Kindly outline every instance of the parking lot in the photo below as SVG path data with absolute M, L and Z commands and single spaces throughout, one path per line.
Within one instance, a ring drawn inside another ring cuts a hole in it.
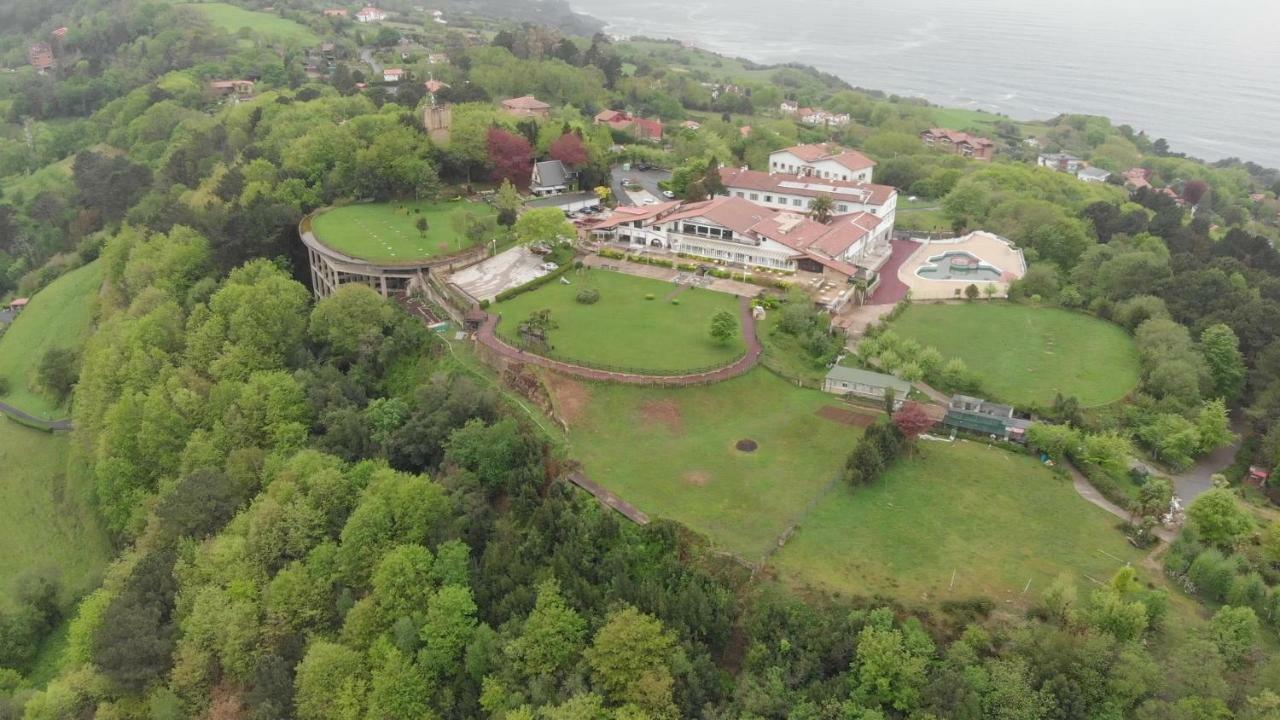
M 655 202 L 665 200 L 658 183 L 671 179 L 671 175 L 669 171 L 659 169 L 641 170 L 634 167 L 625 172 L 620 165 L 612 168 L 612 187 L 614 195 L 620 204 L 633 206 L 645 204 L 645 200 L 651 199 Z M 630 180 L 639 185 L 641 190 L 627 190 L 623 184 L 625 180 Z

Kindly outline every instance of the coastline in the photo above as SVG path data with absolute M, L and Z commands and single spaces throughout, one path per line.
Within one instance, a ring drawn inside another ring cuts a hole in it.
M 984 113 L 1022 123 L 1045 123 L 1063 114 L 1105 117 L 1114 126 L 1127 125 L 1153 139 L 1164 138 L 1169 144 L 1170 154 L 1208 165 L 1233 159 L 1267 168 L 1280 168 L 1280 158 L 1257 159 L 1260 148 L 1250 141 L 1247 152 L 1244 147 L 1214 151 L 1208 148 L 1225 144 L 1221 137 L 1207 137 L 1194 131 L 1177 133 L 1153 131 L 1140 121 L 1115 117 L 1114 111 L 1093 112 L 1065 106 L 1050 110 L 1038 107 L 1030 111 L 1007 108 L 989 98 L 972 97 L 960 90 L 960 95 L 939 101 L 935 94 L 917 89 L 889 89 L 885 87 L 873 87 L 868 83 L 851 81 L 848 68 L 824 67 L 807 59 L 779 61 L 775 58 L 764 60 L 731 48 L 718 49 L 708 44 L 705 37 L 683 38 L 664 32 L 628 27 L 624 20 L 605 19 L 582 8 L 578 0 L 567 0 L 574 13 L 601 25 L 602 32 L 617 40 L 639 39 L 678 43 L 701 52 L 724 58 L 742 61 L 766 68 L 790 66 L 807 68 L 815 72 L 836 77 L 855 90 L 922 101 L 933 107 Z M 1020 97 L 1017 88 L 1005 87 L 1000 89 L 1005 100 Z

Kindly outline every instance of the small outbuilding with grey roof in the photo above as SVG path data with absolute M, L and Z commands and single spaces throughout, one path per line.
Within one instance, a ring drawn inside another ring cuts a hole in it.
M 571 172 L 561 161 L 555 160 L 537 162 L 533 169 L 531 179 L 531 192 L 536 196 L 541 196 L 562 193 L 568 190 L 572 182 L 576 177 L 576 173 Z
M 853 395 L 875 400 L 884 400 L 887 390 L 893 390 L 895 399 L 895 408 L 900 407 L 912 388 L 911 383 L 894 376 L 862 369 L 836 366 L 829 371 L 824 380 L 823 391 L 839 395 Z

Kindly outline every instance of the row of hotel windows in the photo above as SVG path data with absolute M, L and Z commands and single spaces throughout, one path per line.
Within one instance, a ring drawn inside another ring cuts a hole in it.
M 789 270 L 793 269 L 791 262 L 787 260 L 764 256 L 757 256 L 739 252 L 732 252 L 702 247 L 682 242 L 677 249 L 680 253 L 727 260 L 741 264 L 770 267 Z
M 806 201 L 799 198 L 791 198 L 790 202 L 792 206 L 797 207 L 807 208 L 811 206 L 813 201 L 811 199 Z M 737 197 L 749 199 L 753 201 L 760 201 L 760 193 L 751 193 L 747 194 L 742 191 L 735 191 Z M 843 213 L 849 212 L 849 206 L 843 202 L 836 205 L 838 212 Z M 765 194 L 763 200 L 766 203 L 775 203 L 773 195 Z M 779 196 L 776 202 L 779 204 L 786 205 L 788 201 L 785 197 Z
M 797 175 L 806 170 L 812 175 L 828 179 L 849 181 L 850 177 L 845 174 L 839 174 L 818 169 L 811 166 L 800 166 L 790 165 L 778 162 L 772 162 L 771 165 L 775 171 L 783 171 L 789 174 Z

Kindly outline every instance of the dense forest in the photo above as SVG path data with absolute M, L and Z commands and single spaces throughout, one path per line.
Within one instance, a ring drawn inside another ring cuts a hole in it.
M 561 480 L 576 460 L 487 374 L 464 362 L 399 305 L 359 285 L 313 301 L 295 228 L 305 213 L 346 199 L 448 197 L 479 187 L 495 190 L 502 215 L 482 231 L 516 241 L 510 187 L 525 188 L 533 158 L 564 159 L 592 186 L 606 184 L 614 161 L 644 161 L 673 170 L 672 191 L 704 198 L 719 164 L 765 166 L 769 151 L 797 142 L 840 141 L 879 159 L 876 180 L 938 204 L 919 229 L 987 229 L 1017 240 L 1031 264 L 1014 297 L 1091 313 L 1132 331 L 1141 357 L 1142 383 L 1127 403 L 1094 411 L 1065 399 L 1036 411 L 1048 421 L 1038 444 L 1072 454 L 1099 484 L 1128 471 L 1118 459 L 1132 445 L 1177 468 L 1227 441 L 1232 410 L 1243 419 L 1239 470 L 1280 465 L 1280 255 L 1275 251 L 1277 172 L 1239 161 L 1204 164 L 1106 119 L 1066 116 L 1035 125 L 983 120 L 1010 148 L 1000 162 L 984 165 L 920 147 L 936 107 L 870 92 L 802 67 L 765 68 L 656 41 L 618 42 L 500 16 L 508 3 L 483 2 L 446 29 L 418 16 L 414 28 L 370 30 L 299 1 L 273 3 L 273 14 L 334 44 L 334 71 L 308 74 L 317 50 L 295 39 L 220 27 L 195 6 L 116 0 L 0 1 L 0 64 L 22 66 L 31 42 L 65 26 L 57 69 L 0 74 L 0 297 L 35 294 L 71 269 L 98 262 L 103 274 L 91 333 L 76 354 L 49 362 L 66 371 L 74 451 L 116 555 L 91 594 L 67 599 L 54 572 L 7 578 L 0 610 L 0 719 L 357 718 L 699 718 L 1273 720 L 1280 717 L 1280 525 L 1255 523 L 1224 488 L 1211 493 L 1152 571 L 1165 585 L 1125 568 L 1084 592 L 1064 578 L 1018 610 L 983 597 L 923 606 L 912 598 L 804 596 L 724 555 L 691 530 L 666 520 L 638 527 Z M 1177 195 L 1086 183 L 1024 163 L 1031 132 L 1050 148 L 1081 153 L 1118 172 L 1140 163 Z M 590 123 L 607 107 L 658 116 L 674 130 L 662 147 Z M 836 131 L 776 117 L 783 98 L 850 112 L 854 122 Z M 360 68 L 363 47 L 402 58 L 416 81 L 394 91 Z M 555 106 L 542 122 L 501 115 L 496 100 L 532 93 Z M 422 127 L 421 110 L 434 101 L 453 104 L 450 142 L 435 144 Z M 209 80 L 252 75 L 256 96 L 233 103 L 209 96 Z M 59 637 L 54 672 L 32 680 L 52 637 Z M 450 84 L 433 100 L 420 87 L 427 76 Z M 1169 502 L 1156 492 L 1141 515 L 1158 516 Z M 447 52 L 448 63 L 431 63 L 417 45 Z M 867 434 L 897 448 L 890 425 Z M 797 316 L 800 335 L 818 321 Z M 953 384 L 974 389 L 961 369 Z M 699 132 L 675 130 L 696 117 Z M 411 2 L 388 8 L 411 17 Z

